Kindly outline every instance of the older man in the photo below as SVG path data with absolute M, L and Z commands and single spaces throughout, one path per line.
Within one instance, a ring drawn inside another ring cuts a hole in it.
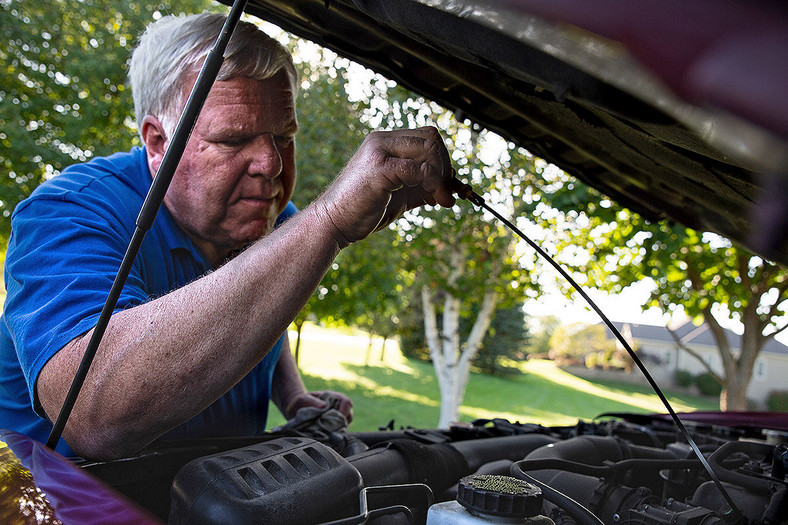
M 436 130 L 429 128 L 370 134 L 325 194 L 297 214 L 290 200 L 295 185 L 296 73 L 288 52 L 250 24 L 241 23 L 227 48 L 225 64 L 207 99 L 153 228 L 148 233 L 65 431 L 59 451 L 95 458 L 111 458 L 131 454 L 163 435 L 188 437 L 261 433 L 264 429 L 269 398 L 289 417 L 300 407 L 324 403 L 305 390 L 288 348 L 286 330 L 341 248 L 374 232 L 406 210 L 426 203 L 452 206 L 450 158 Z M 137 212 L 164 156 L 178 118 L 201 65 L 223 22 L 223 17 L 205 14 L 186 17 L 166 17 L 148 28 L 132 58 L 130 76 L 138 125 L 145 147 L 71 167 L 44 184 L 16 208 L 6 264 L 7 301 L 0 331 L 0 422 L 43 441 L 63 403 L 133 229 Z M 341 411 L 351 416 L 351 402 L 342 395 Z

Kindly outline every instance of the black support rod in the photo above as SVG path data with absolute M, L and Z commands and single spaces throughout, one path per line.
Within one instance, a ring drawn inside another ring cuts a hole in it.
M 197 119 L 224 60 L 224 52 L 245 7 L 248 0 L 235 0 L 229 14 L 213 47 L 207 56 L 185 106 L 170 143 L 137 218 L 136 227 L 129 244 L 80 364 L 46 444 L 50 449 L 54 449 L 58 443 L 100 344 L 120 295 L 145 236 L 152 226 L 184 151 Z

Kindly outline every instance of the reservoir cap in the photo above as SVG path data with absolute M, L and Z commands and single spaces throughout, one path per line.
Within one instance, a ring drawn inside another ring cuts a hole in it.
M 471 512 L 480 513 L 502 517 L 525 518 L 535 516 L 541 513 L 543 497 L 541 489 L 525 481 L 510 476 L 494 475 L 471 475 L 461 479 L 458 486 L 457 501 Z

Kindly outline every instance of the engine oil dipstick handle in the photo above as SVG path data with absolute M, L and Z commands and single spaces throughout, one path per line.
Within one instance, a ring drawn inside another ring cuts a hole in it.
M 679 418 L 672 406 L 643 363 L 620 332 L 604 313 L 579 284 L 573 279 L 569 273 L 538 245 L 512 223 L 488 205 L 480 195 L 474 191 L 470 185 L 462 182 L 455 177 L 452 183 L 452 189 L 458 197 L 469 201 L 479 208 L 483 208 L 499 220 L 508 228 L 526 242 L 541 257 L 557 270 L 562 277 L 576 290 L 597 314 L 625 349 L 665 407 L 682 435 L 684 437 L 722 495 L 729 507 L 723 514 L 725 521 L 732 524 L 746 522 L 742 514 L 722 484 L 720 480 Z

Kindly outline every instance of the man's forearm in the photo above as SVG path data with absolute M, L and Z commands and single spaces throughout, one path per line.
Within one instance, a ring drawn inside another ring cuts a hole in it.
M 115 314 L 63 435 L 77 453 L 94 457 L 111 457 L 133 452 L 207 407 L 247 374 L 258 363 L 304 305 L 341 247 L 359 240 L 390 223 L 403 212 L 426 203 L 450 207 L 456 203 L 451 191 L 453 176 L 448 152 L 434 127 L 371 133 L 326 192 L 305 210 L 216 271 L 155 301 Z M 57 415 L 88 340 L 86 335 L 63 348 L 44 366 L 36 388 L 43 408 L 52 419 Z
M 285 333 L 285 339 L 281 353 L 277 363 L 273 378 L 272 389 L 272 400 L 287 420 L 295 414 L 288 413 L 288 409 L 295 398 L 306 393 L 306 390 L 295 360 L 291 351 L 289 341 L 289 337 Z
M 259 362 L 284 331 L 311 294 L 338 251 L 337 244 L 319 211 L 307 208 L 275 231 L 214 272 L 161 298 L 114 315 L 63 436 L 77 453 L 92 457 L 112 457 L 136 451 L 160 435 L 203 410 L 241 379 Z M 50 419 L 56 417 L 90 336 L 89 332 L 62 349 L 45 365 L 37 384 L 39 398 Z

